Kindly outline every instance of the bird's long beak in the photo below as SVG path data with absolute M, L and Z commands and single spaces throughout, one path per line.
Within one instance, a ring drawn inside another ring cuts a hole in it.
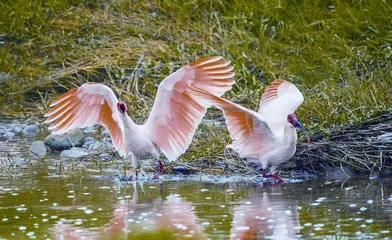
M 299 128 L 305 135 L 307 139 L 308 144 L 309 143 L 311 142 L 311 138 L 309 136 L 307 132 L 300 122 L 296 119 L 294 119 L 295 127 Z

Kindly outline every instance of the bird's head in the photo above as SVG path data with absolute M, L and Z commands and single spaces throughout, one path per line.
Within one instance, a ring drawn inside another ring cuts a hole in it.
M 300 122 L 297 119 L 295 114 L 290 114 L 287 116 L 287 120 L 291 125 L 292 123 L 292 126 L 300 129 L 305 135 L 307 139 L 308 144 L 309 143 L 311 142 L 311 138 L 309 136 L 307 132 Z
M 119 101 L 117 104 L 118 111 L 122 114 L 124 115 L 126 113 L 127 109 L 128 109 L 126 104 L 122 101 Z

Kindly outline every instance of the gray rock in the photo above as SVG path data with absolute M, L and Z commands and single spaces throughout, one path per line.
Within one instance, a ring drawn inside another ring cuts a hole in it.
M 8 140 L 12 139 L 15 135 L 15 133 L 11 132 L 6 132 L 3 136 L 3 137 L 8 139 Z
M 20 121 L 17 120 L 13 120 L 11 124 L 14 125 L 21 125 Z
M 109 160 L 113 159 L 113 156 L 107 153 L 103 153 L 99 155 L 100 160 Z
M 106 144 L 100 141 L 95 141 L 93 144 L 92 143 L 88 149 L 91 150 L 96 150 L 104 148 L 108 147 L 107 146 Z
M 26 126 L 23 130 L 23 134 L 35 134 L 39 132 L 39 127 L 36 125 L 28 125 L 30 126 Z
M 84 129 L 83 127 L 83 132 L 87 134 L 90 134 L 98 132 L 97 131 L 95 127 L 85 127 Z
M 25 158 L 19 157 L 13 157 L 12 159 L 14 164 L 19 165 L 23 165 L 21 164 L 25 163 Z
M 101 134 L 101 138 L 110 138 L 110 135 L 107 129 L 104 129 Z
M 6 132 L 6 127 L 4 126 L 0 126 L 0 136 L 4 135 Z
M 40 157 L 45 157 L 47 153 L 47 149 L 44 142 L 42 141 L 34 141 L 31 146 L 30 149 L 31 152 L 39 156 Z
M 85 144 L 91 144 L 95 142 L 95 139 L 92 137 L 86 137 L 85 140 Z
M 66 133 L 60 135 L 54 134 L 52 134 L 46 137 L 44 141 L 46 145 L 50 147 L 51 149 L 55 151 L 59 151 L 69 149 L 73 147 L 79 147 L 83 146 L 85 140 L 84 137 L 83 132 L 78 128 L 70 130 Z
M 112 143 L 112 141 L 110 137 L 106 138 L 103 138 L 102 141 L 107 147 L 114 147 Z
M 13 125 L 11 129 L 10 128 L 10 132 L 15 133 L 19 133 L 23 131 L 23 126 L 21 125 Z
M 78 147 L 74 147 L 68 150 L 65 150 L 61 152 L 60 156 L 64 157 L 77 158 L 81 157 L 86 156 L 89 154 L 85 149 Z

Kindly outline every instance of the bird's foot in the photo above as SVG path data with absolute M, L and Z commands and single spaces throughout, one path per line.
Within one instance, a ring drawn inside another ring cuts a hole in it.
M 154 174 L 153 179 L 154 180 L 159 180 L 159 176 L 162 174 L 164 166 L 161 160 L 159 160 L 158 163 L 159 164 L 157 172 Z
M 280 182 L 284 182 L 284 181 L 281 177 L 276 174 L 266 174 L 264 171 L 263 173 L 263 177 L 266 178 L 274 178 L 274 180 Z

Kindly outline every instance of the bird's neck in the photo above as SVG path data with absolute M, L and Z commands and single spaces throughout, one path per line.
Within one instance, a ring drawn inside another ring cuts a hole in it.
M 124 129 L 126 132 L 131 131 L 135 128 L 136 124 L 134 122 L 127 114 L 127 113 L 123 114 L 119 114 L 121 115 L 120 118 L 123 124 L 124 128 Z
M 285 125 L 284 133 L 286 144 L 292 145 L 290 144 L 292 144 L 296 145 L 297 139 L 297 134 L 296 129 L 291 125 L 292 124 L 287 122 Z

